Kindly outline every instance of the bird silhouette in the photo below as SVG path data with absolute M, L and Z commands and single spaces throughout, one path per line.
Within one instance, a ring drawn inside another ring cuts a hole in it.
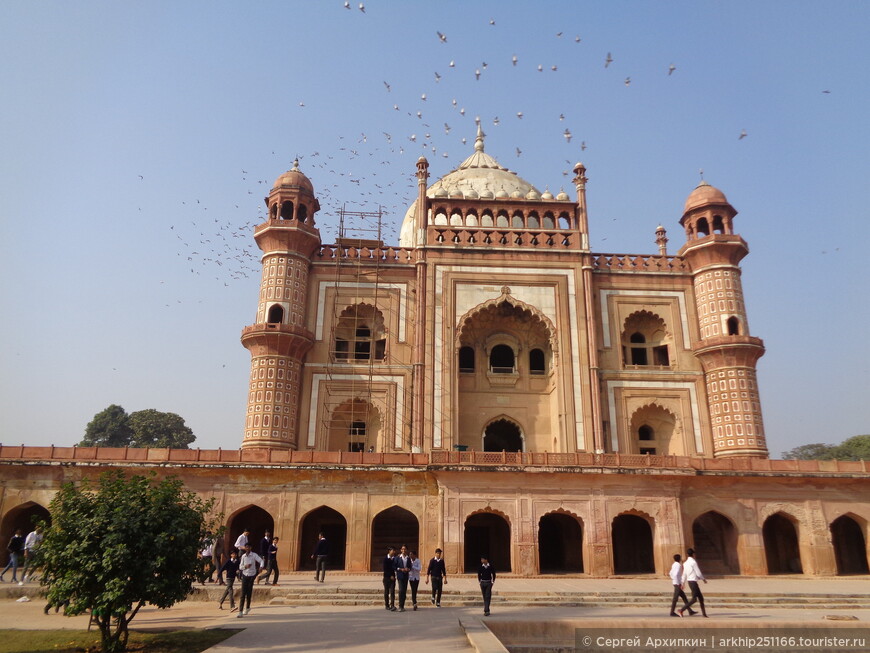
M 631 81 L 630 77 L 626 77 L 624 81 L 624 83 L 626 87 L 630 86 L 631 82 Z
M 435 31 L 441 43 L 446 43 L 447 41 L 447 37 L 439 31 Z
M 743 129 L 740 134 L 738 138 L 738 140 L 741 140 L 747 136 L 747 133 L 745 129 Z
M 359 3 L 359 10 L 363 13 L 365 13 L 365 8 L 364 3 Z
M 613 61 L 613 59 L 610 52 L 608 52 L 607 55 L 605 62 L 605 68 L 609 67 L 609 66 Z
M 566 139 L 567 143 L 570 143 L 572 136 L 572 134 L 568 128 L 566 128 L 562 136 Z
M 391 90 L 391 85 L 385 81 L 383 83 L 389 93 Z
M 516 55 L 513 55 L 512 58 L 512 62 L 513 66 L 516 66 L 518 62 L 518 59 Z
M 668 75 L 670 76 L 676 70 L 676 66 L 675 65 L 671 63 L 669 66 L 668 71 Z

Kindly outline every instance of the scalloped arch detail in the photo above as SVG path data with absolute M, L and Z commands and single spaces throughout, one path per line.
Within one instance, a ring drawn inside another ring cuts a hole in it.
M 526 303 L 512 296 L 510 292 L 510 288 L 505 286 L 498 297 L 482 302 L 468 311 L 459 319 L 455 336 L 455 347 L 460 347 L 463 334 L 471 321 L 475 316 L 488 309 L 498 307 L 505 302 L 516 309 L 528 313 L 533 321 L 537 321 L 541 323 L 547 333 L 549 346 L 554 354 L 558 351 L 558 340 L 555 327 L 550 319 L 536 307 Z

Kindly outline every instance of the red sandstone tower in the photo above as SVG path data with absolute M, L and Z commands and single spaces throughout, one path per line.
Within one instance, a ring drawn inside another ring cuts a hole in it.
M 298 170 L 298 159 L 292 169 L 277 179 L 266 201 L 269 210 L 267 220 L 255 228 L 255 239 L 262 252 L 263 269 L 256 323 L 243 329 L 241 340 L 252 356 L 249 392 L 243 448 L 263 447 L 281 449 L 296 449 L 302 359 L 314 342 L 314 335 L 305 328 L 305 312 L 311 256 L 321 244 L 319 231 L 315 227 L 314 215 L 320 208 L 309 179 Z
M 756 374 L 756 362 L 765 352 L 762 339 L 750 336 L 742 292 L 740 262 L 749 250 L 745 241 L 733 231 L 733 219 L 737 212 L 729 203 L 721 191 L 702 181 L 687 199 L 680 223 L 686 230 L 687 242 L 678 253 L 690 264 L 694 279 L 695 297 L 700 328 L 700 341 L 695 344 L 694 351 L 704 369 L 709 410 L 713 432 L 714 456 L 768 456 L 764 433 Z

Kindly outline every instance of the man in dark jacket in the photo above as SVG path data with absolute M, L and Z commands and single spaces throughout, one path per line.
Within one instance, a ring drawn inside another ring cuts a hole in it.
M 322 532 L 318 534 L 318 539 L 311 557 L 315 562 L 315 580 L 322 583 L 325 579 L 326 565 L 329 550 L 329 546 L 324 534 Z
M 447 577 L 445 564 L 442 555 L 442 550 L 436 547 L 435 555 L 429 562 L 426 579 L 427 585 L 431 577 L 432 585 L 432 595 L 431 602 L 437 607 L 441 608 L 442 584 L 447 584 Z
M 0 574 L 0 582 L 4 582 L 3 576 L 10 567 L 12 568 L 12 582 L 18 582 L 17 574 L 20 558 L 24 549 L 25 539 L 22 533 L 21 529 L 17 529 L 7 545 L 7 550 L 9 554 L 9 560 L 6 566 Z M 23 581 L 20 583 L 23 585 Z
M 409 573 L 411 569 L 411 560 L 406 546 L 402 544 L 399 555 L 394 558 L 396 580 L 398 584 L 399 594 L 399 612 L 405 612 L 404 608 L 409 580 Z
M 231 612 L 236 610 L 234 595 L 234 583 L 237 577 L 239 569 L 239 559 L 235 549 L 231 549 L 230 557 L 221 568 L 219 573 L 226 576 L 226 588 L 222 597 L 219 603 L 219 609 L 223 609 L 222 607 L 225 600 L 229 597 L 230 602 Z
M 395 570 L 395 550 L 393 546 L 388 546 L 386 555 L 383 561 L 383 581 L 385 609 L 392 611 L 396 611 L 395 602 L 396 573 Z
M 492 589 L 494 583 L 496 579 L 496 573 L 494 569 L 490 564 L 486 555 L 481 555 L 481 564 L 478 570 L 478 580 L 480 585 L 484 603 L 484 616 L 490 616 L 490 605 Z

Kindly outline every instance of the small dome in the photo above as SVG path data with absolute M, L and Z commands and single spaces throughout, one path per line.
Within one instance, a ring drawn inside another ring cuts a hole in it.
M 544 192 L 541 196 L 541 199 L 546 201 L 553 200 L 554 198 L 553 194 L 549 191 L 549 188 L 546 188 Z
M 569 196 L 565 192 L 563 188 L 558 194 L 555 199 L 558 201 L 570 201 L 570 200 Z
M 313 195 L 313 185 L 306 175 L 299 170 L 298 165 L 298 159 L 296 159 L 291 170 L 284 173 L 277 178 L 273 186 L 273 190 L 282 187 L 297 187 L 306 190 Z
M 495 197 L 495 198 L 500 199 L 507 199 L 509 198 L 509 194 L 507 193 L 503 187 L 496 192 Z
M 495 197 L 491 189 L 485 188 L 480 194 L 480 198 L 485 199 L 492 199 Z
M 479 196 L 478 192 L 473 188 L 469 188 L 471 189 L 466 190 L 464 195 L 466 199 L 477 199 Z
M 523 198 L 523 194 L 519 189 L 515 189 L 510 195 L 511 198 L 519 199 Z
M 698 186 L 692 191 L 686 200 L 684 208 L 684 213 L 703 206 L 713 204 L 729 204 L 723 192 L 707 183 L 703 179 Z
M 537 201 L 541 199 L 541 195 L 534 189 L 530 189 L 526 195 L 525 197 L 529 200 L 533 200 Z
M 463 191 L 456 187 L 454 187 L 449 193 L 449 198 L 462 199 L 464 196 Z
M 446 189 L 442 187 L 441 187 L 434 193 L 434 197 L 437 198 L 446 198 L 448 197 L 448 193 Z

